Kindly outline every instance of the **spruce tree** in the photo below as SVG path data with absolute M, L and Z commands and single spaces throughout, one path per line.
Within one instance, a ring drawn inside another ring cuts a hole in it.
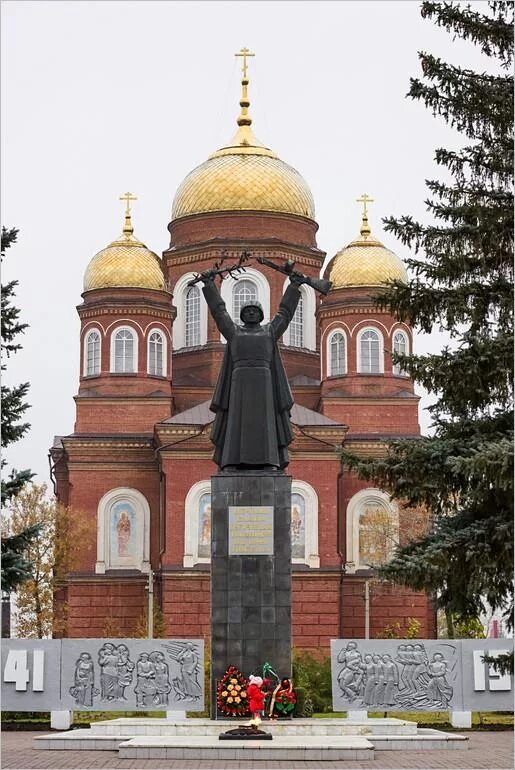
M 492 608 L 502 608 L 513 625 L 513 403 L 512 396 L 513 366 L 513 76 L 511 72 L 513 41 L 513 2 L 488 2 L 478 11 L 457 3 L 422 2 L 421 15 L 455 36 L 473 43 L 489 60 L 489 73 L 460 68 L 424 52 L 419 54 L 423 77 L 412 79 L 408 96 L 419 101 L 463 135 L 465 145 L 460 150 L 436 149 L 435 163 L 445 170 L 444 179 L 425 182 L 430 194 L 426 204 L 431 224 L 421 224 L 408 215 L 384 220 L 385 228 L 411 248 L 415 256 L 407 261 L 411 277 L 406 285 L 395 280 L 376 299 L 376 303 L 427 334 L 437 327 L 450 333 L 450 344 L 438 354 L 391 356 L 418 383 L 437 398 L 430 410 L 433 423 L 431 437 L 389 442 L 384 458 L 368 461 L 344 451 L 344 462 L 362 478 L 374 481 L 408 504 L 427 506 L 433 523 L 428 534 L 397 549 L 395 557 L 379 571 L 383 578 L 412 588 L 432 592 L 448 617 L 477 618 L 487 601 Z
M 28 546 L 39 531 L 39 527 L 31 527 L 23 531 L 1 539 L 2 560 L 1 585 L 3 591 L 11 592 L 22 582 L 31 576 L 31 563 L 23 556 Z M 2 409 L 1 420 L 1 445 L 3 449 L 22 438 L 30 427 L 28 423 L 21 422 L 24 413 L 29 406 L 25 400 L 29 387 L 29 382 L 11 387 L 1 384 Z M 14 340 L 27 328 L 27 324 L 21 323 L 19 319 L 19 310 L 13 303 L 17 281 L 11 281 L 2 286 L 1 307 L 1 323 L 2 373 L 6 368 L 6 360 L 20 349 L 21 345 Z M 24 486 L 35 475 L 29 470 L 17 471 L 13 469 L 6 479 L 2 473 L 1 488 L 1 501 L 3 506 L 14 496 L 18 494 Z M 1 258 L 3 263 L 6 250 L 17 240 L 18 230 L 2 227 L 1 242 Z M 0 464 L 3 471 L 7 463 L 3 456 Z

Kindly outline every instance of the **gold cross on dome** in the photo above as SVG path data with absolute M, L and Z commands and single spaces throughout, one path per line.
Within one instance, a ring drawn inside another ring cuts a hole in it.
M 372 200 L 365 192 L 360 199 L 356 199 L 356 202 L 361 203 L 363 203 L 363 215 L 366 219 L 367 215 L 367 203 L 375 202 L 373 198 Z
M 124 195 L 120 196 L 119 200 L 121 201 L 125 201 L 126 203 L 126 214 L 130 216 L 130 202 L 133 201 L 137 200 L 137 197 L 132 195 L 132 193 L 128 192 L 127 191 Z
M 234 55 L 237 57 L 243 57 L 242 68 L 242 74 L 244 79 L 248 78 L 247 77 L 247 71 L 248 67 L 247 62 L 247 57 L 253 57 L 256 55 L 250 52 L 248 48 L 242 48 L 239 52 Z

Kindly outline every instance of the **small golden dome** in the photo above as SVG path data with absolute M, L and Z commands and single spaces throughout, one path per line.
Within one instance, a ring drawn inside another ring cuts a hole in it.
M 407 272 L 403 262 L 395 253 L 388 249 L 371 234 L 366 210 L 363 215 L 362 226 L 360 232 L 361 237 L 351 242 L 337 253 L 330 262 L 325 271 L 333 285 L 331 289 L 359 286 L 380 286 L 391 280 L 398 280 L 407 283 Z
M 313 198 L 307 183 L 297 171 L 277 157 L 275 153 L 261 143 L 255 136 L 251 127 L 252 121 L 248 113 L 249 104 L 247 93 L 248 80 L 244 76 L 242 83 L 241 111 L 237 121 L 238 130 L 229 144 L 219 149 L 185 178 L 177 190 L 172 207 L 172 219 L 205 212 L 254 210 L 295 214 L 313 219 L 315 215 Z
M 122 235 L 94 256 L 87 267 L 84 278 L 84 291 L 102 288 L 131 287 L 164 290 L 165 282 L 159 258 L 155 253 L 151 251 L 140 241 L 134 237 L 129 208 L 129 203 L 127 199 L 127 209 L 125 215 L 125 223 Z

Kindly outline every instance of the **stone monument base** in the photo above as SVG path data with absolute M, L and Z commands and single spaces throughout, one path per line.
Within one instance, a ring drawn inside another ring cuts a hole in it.
M 211 642 L 212 716 L 216 718 L 217 686 L 229 666 L 234 666 L 247 678 L 252 673 L 260 673 L 265 662 L 269 662 L 280 677 L 291 677 L 291 478 L 280 472 L 241 471 L 237 473 L 221 472 L 212 478 L 212 548 L 211 571 L 212 638 Z

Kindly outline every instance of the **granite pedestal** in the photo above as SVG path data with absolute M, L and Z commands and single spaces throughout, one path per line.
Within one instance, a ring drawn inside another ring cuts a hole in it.
M 280 677 L 291 677 L 291 478 L 279 472 L 271 473 L 253 471 L 232 473 L 222 472 L 212 478 L 212 540 L 211 583 L 212 637 L 211 641 L 212 717 L 216 718 L 216 687 L 229 665 L 234 665 L 247 677 L 254 672 L 260 672 L 264 662 L 269 662 Z

